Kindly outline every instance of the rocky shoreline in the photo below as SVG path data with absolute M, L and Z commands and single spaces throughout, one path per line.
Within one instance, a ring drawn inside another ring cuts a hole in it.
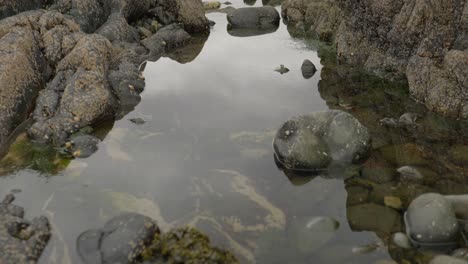
M 34 140 L 60 146 L 81 129 L 106 120 L 112 120 L 121 118 L 138 104 L 145 84 L 142 74 L 142 63 L 148 60 L 156 60 L 170 50 L 188 43 L 192 38 L 191 34 L 209 34 L 209 24 L 206 18 L 201 1 L 195 0 L 186 1 L 176 0 L 163 1 L 147 0 L 136 3 L 129 1 L 60 0 L 55 2 L 47 1 L 25 1 L 30 4 L 21 4 L 16 1 L 6 1 L 0 10 L 0 65 L 0 83 L 2 87 L 0 91 L 0 146 L 5 147 L 11 134 L 22 122 L 31 117 L 33 122 L 27 133 Z
M 288 29 L 295 34 L 306 34 L 331 43 L 336 49 L 336 53 L 339 61 L 359 66 L 372 73 L 391 80 L 407 80 L 412 97 L 423 103 L 432 111 L 454 118 L 468 119 L 468 1 L 449 1 L 361 1 L 329 0 L 285 0 L 282 6 L 282 15 L 288 22 Z

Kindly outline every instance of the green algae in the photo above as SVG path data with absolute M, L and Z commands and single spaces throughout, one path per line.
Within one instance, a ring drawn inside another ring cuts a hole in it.
M 150 261 L 150 263 L 165 263 L 169 264 L 178 263 L 185 263 L 189 264 L 194 263 L 224 263 L 222 264 L 238 263 L 238 262 L 234 255 L 227 251 L 211 246 L 209 238 L 193 228 L 183 228 L 179 229 L 175 229 L 163 234 L 157 233 L 154 238 L 150 246 L 148 246 L 142 255 L 143 261 Z

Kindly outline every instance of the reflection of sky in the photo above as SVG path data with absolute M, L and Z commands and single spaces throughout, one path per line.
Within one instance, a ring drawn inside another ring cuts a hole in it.
M 128 193 L 139 199 L 143 198 L 157 203 L 168 222 L 183 217 L 189 217 L 193 209 L 193 182 L 206 180 L 217 169 L 238 171 L 247 176 L 260 195 L 266 196 L 271 203 L 282 209 L 288 218 L 298 215 L 325 215 L 337 218 L 342 223 L 338 241 L 333 242 L 344 251 L 350 252 L 349 243 L 368 239 L 367 235 L 350 232 L 346 224 L 346 196 L 342 181 L 317 179 L 299 187 L 293 186 L 282 173 L 276 169 L 271 154 L 271 136 L 261 141 L 250 144 L 240 144 L 231 140 L 230 135 L 246 131 L 260 133 L 273 130 L 293 115 L 326 109 L 326 104 L 320 97 L 317 89 L 321 67 L 316 51 L 307 50 L 302 42 L 291 38 L 282 23 L 277 32 L 265 35 L 239 38 L 227 35 L 225 14 L 214 13 L 207 16 L 216 24 L 200 55 L 191 63 L 180 64 L 168 58 L 162 58 L 157 62 L 148 64 L 145 73 L 147 84 L 141 103 L 129 116 L 118 122 L 102 144 L 99 151 L 89 159 L 74 161 L 62 175 L 48 179 L 39 177 L 33 171 L 23 171 L 9 178 L 0 179 L 0 196 L 11 189 L 18 188 L 24 191 L 18 195 L 18 203 L 26 208 L 28 216 L 45 214 L 52 217 L 55 233 L 44 258 L 54 257 L 53 244 L 62 245 L 57 248 L 56 263 L 62 263 L 62 257 L 68 255 L 76 261 L 75 240 L 79 233 L 85 229 L 98 227 L 107 219 L 122 210 L 131 210 L 135 207 L 116 209 L 105 195 L 105 190 L 121 193 Z M 228 212 L 232 208 L 224 208 L 224 201 L 214 199 L 208 204 L 202 204 L 201 210 L 209 211 L 224 210 L 233 215 L 241 214 L 251 208 Z M 320 70 L 309 80 L 303 78 L 300 69 L 303 59 L 310 59 Z M 255 154 L 258 149 L 268 154 L 252 159 L 239 156 L 242 151 Z M 149 122 L 139 127 L 127 121 L 131 117 L 143 117 Z M 230 182 L 212 182 L 212 189 L 223 190 Z M 281 63 L 290 69 L 289 73 L 282 75 L 274 71 Z M 235 6 L 244 6 L 241 0 L 231 0 Z M 222 196 L 229 200 L 232 194 L 222 192 Z M 63 249 L 63 244 L 68 245 L 68 251 Z M 255 5 L 262 5 L 260 0 Z M 155 212 L 144 212 L 151 215 Z
M 188 115 L 196 114 L 206 120 L 217 120 L 222 119 L 229 123 L 237 121 L 247 115 L 255 117 L 255 123 L 259 120 L 274 120 L 271 125 L 278 126 L 286 118 L 295 114 L 320 110 L 326 108 L 325 103 L 321 100 L 316 87 L 320 77 L 319 71 L 313 78 L 307 80 L 303 78 L 300 68 L 304 59 L 309 59 L 315 63 L 320 71 L 320 61 L 315 51 L 306 50 L 303 43 L 291 39 L 284 25 L 281 25 L 277 32 L 265 35 L 250 37 L 234 37 L 225 33 L 227 24 L 224 14 L 214 13 L 207 16 L 217 23 L 214 28 L 200 55 L 191 63 L 182 65 L 168 58 L 162 58 L 159 62 L 148 64 L 145 74 L 148 85 L 143 95 L 144 98 L 154 98 L 161 104 L 168 103 L 167 97 L 182 102 L 175 111 L 188 111 Z M 290 69 L 289 73 L 281 75 L 273 70 L 283 64 Z M 223 125 L 223 121 L 217 125 Z M 212 126 L 217 124 L 207 124 Z

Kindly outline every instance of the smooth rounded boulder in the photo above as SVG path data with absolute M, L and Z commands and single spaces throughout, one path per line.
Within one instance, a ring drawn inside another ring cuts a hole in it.
M 265 6 L 263 7 L 252 7 L 240 8 L 235 10 L 227 15 L 227 18 L 230 26 L 236 28 L 261 28 L 276 27 L 279 25 L 280 17 L 278 11 L 274 8 L 270 6 Z
M 409 237 L 414 240 L 421 243 L 448 243 L 456 241 L 459 235 L 459 227 L 456 216 L 451 203 L 441 195 L 436 193 L 428 193 L 421 195 L 411 202 L 405 215 L 405 221 Z
M 370 136 L 366 128 L 356 119 L 348 113 L 337 110 L 330 110 L 328 111 L 317 112 L 307 115 L 294 117 L 283 124 L 277 132 L 273 144 L 275 154 L 281 164 L 286 168 L 294 170 L 307 170 L 314 171 L 323 170 L 333 163 L 336 164 L 348 164 L 358 162 L 367 156 L 370 145 Z
M 115 263 L 133 263 L 138 256 L 142 253 L 146 245 L 150 244 L 155 234 L 159 232 L 156 222 L 150 218 L 139 214 L 131 213 L 127 213 L 116 217 L 108 221 L 103 228 L 94 230 L 89 230 L 83 233 L 78 237 L 77 244 L 77 249 L 82 261 L 86 264 Z

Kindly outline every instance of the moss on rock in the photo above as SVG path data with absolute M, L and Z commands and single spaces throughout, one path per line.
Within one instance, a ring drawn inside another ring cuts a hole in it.
M 142 255 L 143 260 L 147 263 L 166 263 L 170 264 L 175 263 L 221 263 L 225 264 L 230 263 L 238 263 L 237 259 L 230 252 L 213 247 L 210 244 L 209 238 L 193 228 L 183 228 L 179 229 L 175 229 L 163 234 L 157 233 L 151 245 L 146 248 Z

